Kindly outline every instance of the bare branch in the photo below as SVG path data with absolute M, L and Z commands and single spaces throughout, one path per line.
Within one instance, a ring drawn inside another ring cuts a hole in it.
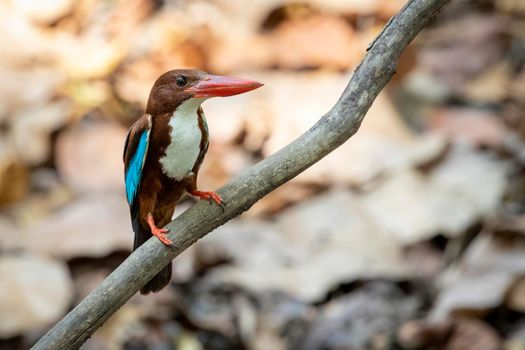
M 33 349 L 74 349 L 79 347 L 115 312 L 149 280 L 174 258 L 207 233 L 250 208 L 258 200 L 279 186 L 293 178 L 345 142 L 359 129 L 361 122 L 373 101 L 395 72 L 400 53 L 436 13 L 440 11 L 451 0 L 410 0 L 398 14 L 390 20 L 381 33 L 370 46 L 366 56 L 354 73 L 351 80 L 335 106 L 316 123 L 311 129 L 280 151 L 249 169 L 218 191 L 227 204 L 224 214 L 219 208 L 204 201 L 197 204 L 182 214 L 169 224 L 170 238 L 177 248 L 169 249 L 156 239 L 151 239 L 132 254 L 88 296 L 56 325 L 35 345 Z

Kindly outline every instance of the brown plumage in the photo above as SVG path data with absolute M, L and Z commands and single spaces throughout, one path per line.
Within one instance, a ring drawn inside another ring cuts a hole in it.
M 202 199 L 212 200 L 220 206 L 224 205 L 221 198 L 213 192 L 198 191 L 196 187 L 197 176 L 208 147 L 208 132 L 205 118 L 200 103 L 209 97 L 228 96 L 252 90 L 263 84 L 243 79 L 215 76 L 196 70 L 174 70 L 166 73 L 157 79 L 150 93 L 146 113 L 133 124 L 127 136 L 124 153 L 126 192 L 130 209 L 133 229 L 135 233 L 134 250 L 154 235 L 166 245 L 173 244 L 166 236 L 167 230 L 162 228 L 170 222 L 177 203 L 185 191 Z M 171 276 L 171 262 L 140 290 L 144 294 L 158 291 L 169 283 Z

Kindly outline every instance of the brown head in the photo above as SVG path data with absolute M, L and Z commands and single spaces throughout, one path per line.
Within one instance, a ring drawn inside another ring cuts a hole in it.
M 157 79 L 152 88 L 149 96 L 146 113 L 153 115 L 158 115 L 168 113 L 172 113 L 185 101 L 192 98 L 206 99 L 212 97 L 220 97 L 236 95 L 253 90 L 264 84 L 254 81 L 245 79 L 214 75 L 195 69 L 178 69 L 169 71 L 163 74 Z

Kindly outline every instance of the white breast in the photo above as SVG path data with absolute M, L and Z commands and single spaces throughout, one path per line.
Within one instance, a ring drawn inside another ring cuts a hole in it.
M 202 102 L 200 99 L 191 99 L 186 101 L 180 106 L 177 109 L 171 117 L 169 124 L 172 128 L 170 133 L 171 141 L 165 152 L 165 155 L 159 160 L 164 173 L 171 178 L 178 180 L 182 179 L 191 172 L 200 153 L 200 146 L 202 135 L 199 125 L 197 110 Z

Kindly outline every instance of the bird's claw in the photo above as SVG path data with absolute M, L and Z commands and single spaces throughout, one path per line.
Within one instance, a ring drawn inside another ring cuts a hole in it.
M 162 243 L 173 248 L 175 248 L 175 246 L 171 240 L 167 237 L 168 232 L 169 234 L 169 229 L 165 228 L 158 228 L 155 224 L 155 223 L 151 214 L 148 214 L 147 219 L 148 224 L 150 227 L 151 232 L 153 236 L 157 237 Z
M 214 192 L 211 192 L 210 195 L 209 199 L 210 203 L 214 202 L 215 204 L 221 208 L 222 212 L 226 211 L 225 210 L 226 204 L 218 194 Z
M 223 198 L 219 197 L 219 200 L 214 202 L 220 207 L 220 208 L 223 213 L 225 212 L 226 204 L 222 199 Z
M 175 246 L 171 240 L 167 237 L 167 235 L 169 232 L 169 230 L 164 228 L 157 228 L 151 230 L 152 235 L 153 235 L 159 239 L 162 243 L 168 246 L 175 248 Z
M 211 203 L 214 203 L 221 208 L 222 212 L 226 211 L 225 210 L 226 204 L 222 199 L 220 195 L 214 192 L 210 191 L 192 191 L 191 194 L 200 198 L 201 199 L 207 200 Z

